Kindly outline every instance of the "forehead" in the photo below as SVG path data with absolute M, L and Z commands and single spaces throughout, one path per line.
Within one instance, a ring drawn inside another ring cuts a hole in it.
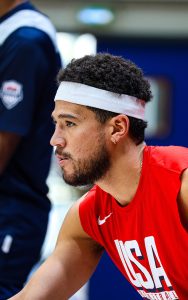
M 64 114 L 68 114 L 74 116 L 74 117 L 79 119 L 94 118 L 95 116 L 95 114 L 85 106 L 72 103 L 66 101 L 58 100 L 55 102 L 54 112 L 53 110 L 52 115 L 54 118 L 58 118 L 59 115 Z

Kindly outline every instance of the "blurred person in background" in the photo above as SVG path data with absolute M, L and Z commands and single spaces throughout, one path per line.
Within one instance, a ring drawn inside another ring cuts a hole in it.
M 94 56 L 87 55 L 82 58 L 73 60 L 59 74 L 59 80 L 60 84 L 55 97 L 55 108 L 52 114 L 56 127 L 50 143 L 56 147 L 56 154 L 65 182 L 73 186 L 95 184 L 93 188 L 71 207 L 62 225 L 55 249 L 52 254 L 33 276 L 21 292 L 10 300 L 66 300 L 85 283 L 94 271 L 105 249 L 114 263 L 143 299 L 180 300 L 188 300 L 188 294 L 188 186 L 188 149 L 180 146 L 147 146 L 144 140 L 145 129 L 147 125 L 144 114 L 145 107 L 152 97 L 149 83 L 145 78 L 141 69 L 132 62 L 121 57 L 103 53 L 99 53 Z M 126 293 L 121 297 L 126 299 Z
M 56 75 L 61 66 L 60 57 L 57 50 L 55 29 L 48 17 L 43 14 L 28 1 L 14 0 L 0 0 L 0 127 L 0 299 L 6 299 L 17 292 L 22 288 L 33 265 L 39 260 L 41 248 L 46 233 L 49 213 L 51 204 L 47 196 L 48 190 L 46 179 L 49 171 L 52 149 L 49 143 L 53 128 L 50 116 L 53 106 L 53 100 L 56 88 Z

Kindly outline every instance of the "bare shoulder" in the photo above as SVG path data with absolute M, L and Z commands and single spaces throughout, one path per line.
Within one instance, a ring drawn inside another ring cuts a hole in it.
M 60 231 L 60 238 L 63 237 L 63 238 L 70 237 L 86 238 L 90 237 L 86 234 L 81 225 L 79 214 L 79 207 L 80 203 L 82 200 L 82 198 L 81 198 L 75 202 L 69 210 L 65 218 Z
M 82 196 L 79 200 L 77 200 L 69 210 L 65 218 L 60 231 L 58 239 L 57 244 L 63 242 L 61 241 L 70 240 L 68 241 L 73 240 L 77 243 L 81 244 L 81 243 L 86 245 L 87 246 L 88 246 L 93 250 L 100 253 L 104 250 L 102 246 L 100 245 L 89 236 L 84 230 L 81 224 L 79 214 L 79 207 L 80 203 L 83 199 L 82 200 Z
M 188 169 L 187 169 L 182 173 L 181 180 L 181 185 L 178 202 L 179 206 L 180 213 L 182 221 L 185 227 L 188 229 Z
M 181 187 L 180 194 L 183 201 L 188 202 L 188 169 L 187 169 L 182 173 L 181 180 Z

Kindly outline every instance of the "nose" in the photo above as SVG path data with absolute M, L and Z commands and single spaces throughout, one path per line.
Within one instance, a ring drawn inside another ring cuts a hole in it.
M 65 145 L 65 138 L 63 136 L 61 131 L 57 128 L 56 128 L 51 138 L 50 143 L 52 146 L 59 146 L 64 147 Z

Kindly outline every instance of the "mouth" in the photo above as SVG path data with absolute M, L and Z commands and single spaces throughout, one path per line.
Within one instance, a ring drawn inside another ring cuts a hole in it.
M 56 156 L 57 160 L 59 165 L 62 166 L 63 166 L 66 161 L 68 161 L 69 158 L 65 156 L 57 155 Z

